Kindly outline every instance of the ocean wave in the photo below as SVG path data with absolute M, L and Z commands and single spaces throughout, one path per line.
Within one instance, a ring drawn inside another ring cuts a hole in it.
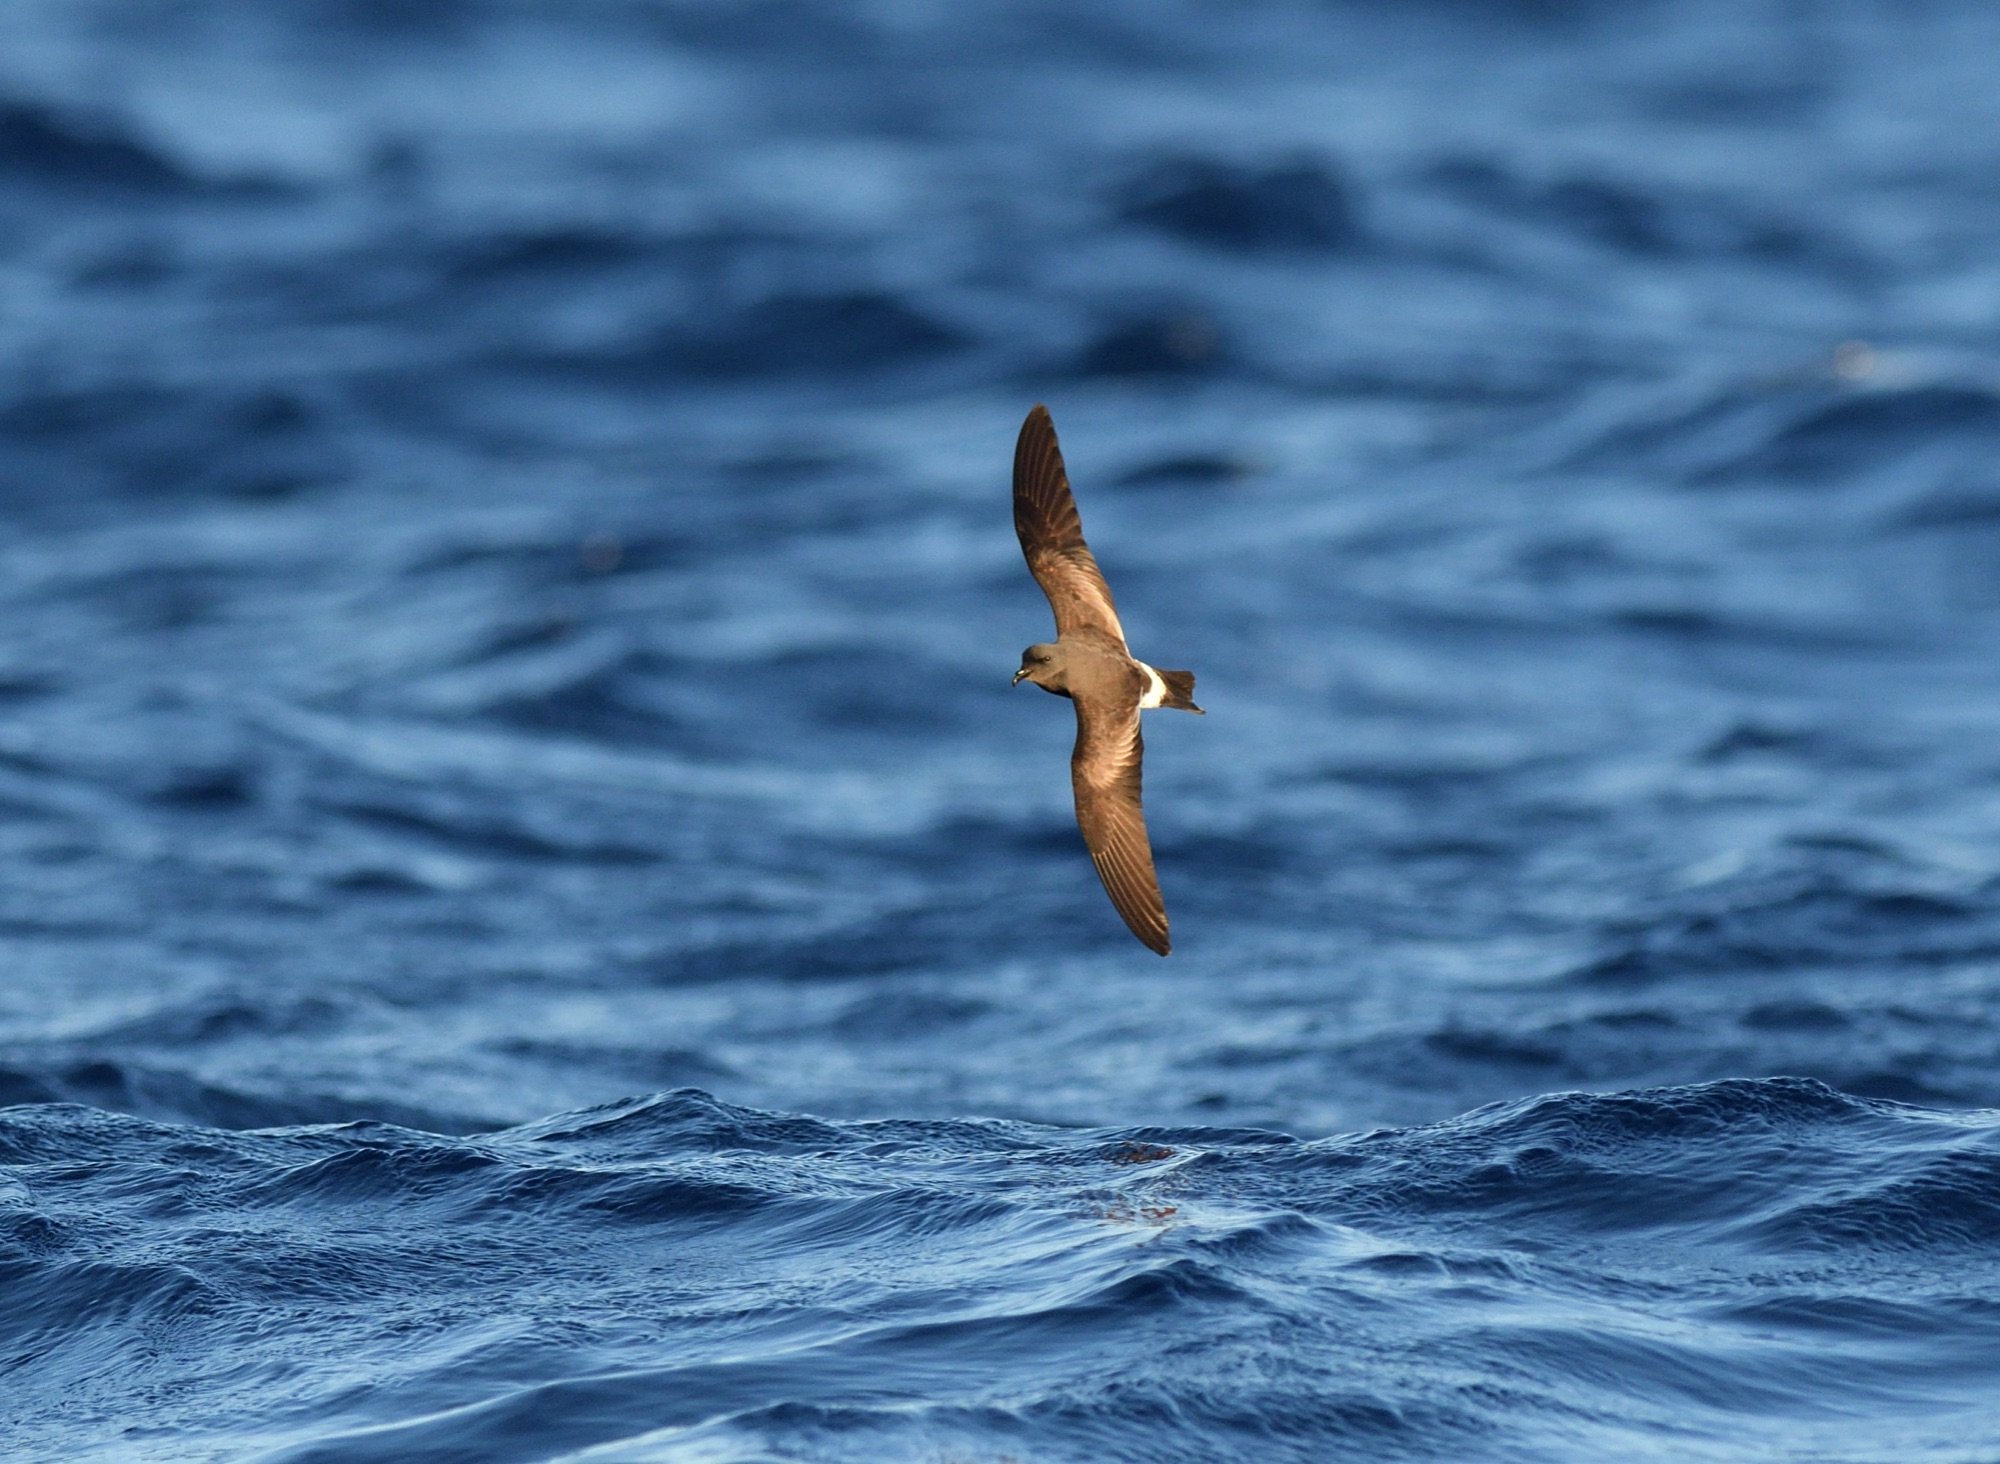
M 2000 435 L 2000 398 L 1982 384 L 1936 379 L 1851 383 L 1829 378 L 1819 382 L 1737 382 L 1690 406 L 1678 406 L 1619 425 L 1577 457 L 1579 465 L 1642 463 L 1674 472 L 1696 487 L 1779 487 L 1824 493 L 1893 469 L 1932 482 L 1958 465 L 1985 458 Z
M 1229 250 L 1334 250 L 1354 247 L 1363 236 L 1351 190 L 1323 161 L 1309 157 L 1263 164 L 1237 164 L 1198 155 L 1162 159 L 1149 163 L 1111 189 L 1112 204 L 1119 218 L 1202 244 Z
M 1313 1457 L 1337 1446 L 1400 1457 L 1593 1457 L 1637 1418 L 1666 1416 L 1702 1456 L 1801 1444 L 1870 1457 L 1903 1436 L 1909 1417 L 1848 1418 L 1853 1374 L 1879 1368 L 1905 1328 L 1991 1349 L 2000 1314 L 1966 1304 L 1985 1282 L 2000 1194 L 1993 1120 L 1855 1099 L 1811 1081 L 1777 1079 L 1603 1095 L 1558 1094 L 1477 1111 L 1443 1124 L 1302 1143 L 1274 1133 L 1193 1129 L 1070 1132 L 1007 1123 L 836 1122 L 736 1108 L 693 1090 L 658 1094 L 462 1140 L 365 1123 L 228 1135 L 52 1104 L 0 1111 L 0 1241 L 15 1303 L 0 1328 L 18 1444 L 108 1447 L 120 1423 L 75 1412 L 136 1369 L 155 1393 L 141 1457 L 277 1450 L 279 1458 L 532 1457 L 587 1447 L 671 1458 L 689 1440 L 728 1438 L 735 1450 L 861 1459 L 982 1444 L 1068 1459 L 1142 1436 L 1158 1457 Z M 1919 1388 L 1927 1409 L 1958 1409 L 1964 1427 L 1990 1412 L 1995 1379 L 1975 1348 Z M 262 1394 L 283 1356 L 287 1408 L 274 1417 Z
M 183 164 L 109 114 L 66 108 L 40 101 L 0 97 L 0 175 L 12 183 L 86 189 L 126 195 L 170 195 L 190 192 L 200 187 L 197 179 Z

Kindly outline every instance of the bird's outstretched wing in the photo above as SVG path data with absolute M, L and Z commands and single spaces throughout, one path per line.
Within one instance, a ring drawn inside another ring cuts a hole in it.
M 1141 798 L 1143 748 L 1137 699 L 1114 703 L 1098 697 L 1076 696 L 1078 732 L 1071 762 L 1077 817 L 1096 870 L 1115 908 L 1138 939 L 1163 957 L 1171 951 L 1168 923 L 1144 821 Z
M 1082 535 L 1081 524 L 1050 415 L 1044 406 L 1036 405 L 1026 418 L 1017 441 L 1013 475 L 1014 524 L 1028 565 L 1053 607 L 1059 637 L 1093 629 L 1110 634 L 1122 649 L 1125 638 L 1108 586 Z

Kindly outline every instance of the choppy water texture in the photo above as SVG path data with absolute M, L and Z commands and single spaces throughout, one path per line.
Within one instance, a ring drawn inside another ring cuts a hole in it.
M 19 0 L 0 60 L 0 1095 L 0 1443 L 21 1459 L 1066 1461 L 1364 1458 L 1988 1461 L 2000 1445 L 2000 369 L 2000 14 L 1981 2 L 1044 4 Z M 1069 709 L 1006 680 L 1049 621 L 1011 537 L 1006 470 L 1015 427 L 1046 399 L 1138 655 L 1196 669 L 1210 717 L 1150 720 L 1147 798 L 1178 949 L 1163 963 L 1131 941 L 1095 884 L 1068 811 Z

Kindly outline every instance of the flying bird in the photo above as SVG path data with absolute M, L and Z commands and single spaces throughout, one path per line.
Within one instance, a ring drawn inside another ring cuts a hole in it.
M 1050 414 L 1039 404 L 1028 414 L 1017 441 L 1013 473 L 1014 524 L 1028 565 L 1054 609 L 1057 640 L 1027 647 L 1012 683 L 1026 680 L 1074 702 L 1078 727 L 1071 763 L 1077 818 L 1098 875 L 1115 908 L 1138 939 L 1163 957 L 1171 951 L 1168 923 L 1141 807 L 1141 711 L 1163 706 L 1203 714 L 1192 698 L 1196 677 L 1189 671 L 1157 669 L 1132 657 L 1108 585 L 1085 540 Z

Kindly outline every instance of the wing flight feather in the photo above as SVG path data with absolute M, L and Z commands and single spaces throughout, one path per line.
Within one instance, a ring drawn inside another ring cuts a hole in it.
M 1030 411 L 1018 436 L 1013 473 L 1014 524 L 1029 568 L 1051 602 L 1060 637 L 1093 630 L 1108 633 L 1123 649 L 1125 638 L 1107 582 L 1086 543 L 1050 414 L 1039 404 Z
M 1077 818 L 1102 884 L 1125 923 L 1144 944 L 1163 956 L 1171 951 L 1168 922 L 1145 826 L 1141 796 L 1143 747 L 1136 701 L 1118 709 L 1080 696 L 1075 702 L 1079 729 L 1071 763 Z

